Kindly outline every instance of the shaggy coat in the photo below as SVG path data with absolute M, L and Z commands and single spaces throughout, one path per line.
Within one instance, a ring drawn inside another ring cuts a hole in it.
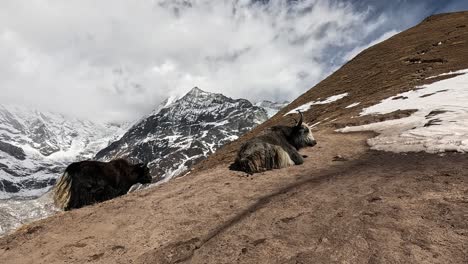
M 268 170 L 283 168 L 289 166 L 302 164 L 304 161 L 302 155 L 299 154 L 298 150 L 305 147 L 317 145 L 309 126 L 302 122 L 303 117 L 301 112 L 301 119 L 294 127 L 284 126 L 274 126 L 261 135 L 250 140 L 243 144 L 238 153 L 235 161 L 230 168 L 237 170 L 243 171 L 251 174 Z
M 127 193 L 131 186 L 136 183 L 141 183 L 143 184 L 152 182 L 148 167 L 144 164 L 132 165 L 122 158 L 108 162 L 88 161 L 84 161 L 73 163 L 67 167 L 63 175 L 57 182 L 53 191 L 55 205 L 64 210 L 68 210 L 108 200 Z

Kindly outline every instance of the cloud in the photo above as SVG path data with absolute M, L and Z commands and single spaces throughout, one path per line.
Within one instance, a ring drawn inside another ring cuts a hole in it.
M 391 30 L 387 32 L 386 32 L 376 39 L 367 44 L 360 46 L 355 47 L 355 48 L 347 53 L 344 57 L 345 60 L 348 61 L 352 59 L 357 55 L 364 50 L 377 44 L 386 40 L 395 35 L 399 33 L 397 30 Z
M 394 18 L 372 8 L 357 7 L 350 1 L 300 0 L 255 1 L 239 0 L 143 0 L 139 1 L 111 0 L 94 1 L 90 0 L 59 1 L 53 0 L 4 0 L 0 5 L 0 103 L 19 103 L 102 121 L 119 121 L 136 119 L 149 112 L 168 96 L 183 93 L 196 86 L 209 91 L 222 93 L 235 98 L 282 100 L 292 100 L 329 74 L 331 70 L 345 62 L 344 56 L 384 35 L 401 29 L 390 20 Z

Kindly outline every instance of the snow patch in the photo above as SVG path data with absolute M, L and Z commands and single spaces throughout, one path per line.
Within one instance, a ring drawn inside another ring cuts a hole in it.
M 451 71 L 447 73 L 444 73 L 434 76 L 427 77 L 426 79 L 432 79 L 440 77 L 449 75 L 464 74 L 468 73 L 468 69 L 464 69 L 464 70 L 455 71 Z
M 331 96 L 321 101 L 313 101 L 300 106 L 292 110 L 285 114 L 285 116 L 287 115 L 296 113 L 298 111 L 305 112 L 309 110 L 313 105 L 319 105 L 328 104 L 339 100 L 349 95 L 347 94 L 349 93 L 344 93 L 332 96 Z
M 360 105 L 360 102 L 356 102 L 358 103 L 353 103 L 345 107 L 347 109 Z
M 417 112 L 410 116 L 402 119 L 392 120 L 354 127 L 348 127 L 338 130 L 342 132 L 367 131 L 374 131 L 381 134 L 368 142 L 372 149 L 397 152 L 410 152 L 425 151 L 431 153 L 436 153 L 448 151 L 468 152 L 468 74 L 468 69 L 454 73 L 463 74 L 420 87 L 416 90 L 407 92 L 385 99 L 378 104 L 365 109 L 360 114 L 360 116 L 374 114 L 387 114 L 398 110 L 417 109 Z

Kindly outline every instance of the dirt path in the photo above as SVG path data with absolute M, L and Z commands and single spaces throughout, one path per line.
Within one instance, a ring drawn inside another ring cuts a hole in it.
M 269 172 L 249 177 L 241 173 L 229 171 L 222 165 L 211 170 L 183 177 L 158 187 L 97 205 L 61 214 L 33 224 L 12 235 L 0 240 L 0 263 L 277 263 L 386 263 L 466 263 L 468 259 L 468 169 L 467 156 L 456 154 L 443 156 L 420 154 L 401 155 L 368 151 L 365 141 L 369 135 L 363 134 L 342 135 L 329 132 L 317 133 L 318 146 L 303 152 L 309 156 L 304 165 Z M 332 161 L 337 154 L 343 156 L 347 161 Z

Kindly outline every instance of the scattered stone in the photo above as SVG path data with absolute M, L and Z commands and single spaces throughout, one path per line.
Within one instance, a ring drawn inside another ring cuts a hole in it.
M 124 246 L 120 245 L 115 245 L 117 246 L 113 246 L 112 249 L 113 250 L 123 250 L 126 248 Z
M 368 202 L 371 203 L 378 201 L 380 201 L 383 199 L 380 197 L 372 197 L 368 199 Z
M 333 161 L 347 161 L 349 160 L 341 155 L 337 155 L 333 157 Z
M 448 111 L 442 110 L 435 110 L 431 111 L 428 115 L 424 116 L 427 118 L 431 118 L 437 115 L 443 114 L 447 112 Z
M 265 242 L 267 240 L 264 238 L 260 239 L 258 239 L 252 242 L 254 246 L 256 246 Z
M 429 120 L 425 125 L 424 123 L 424 127 L 428 127 L 432 126 L 441 125 L 442 122 L 443 121 L 437 118 L 435 119 Z

